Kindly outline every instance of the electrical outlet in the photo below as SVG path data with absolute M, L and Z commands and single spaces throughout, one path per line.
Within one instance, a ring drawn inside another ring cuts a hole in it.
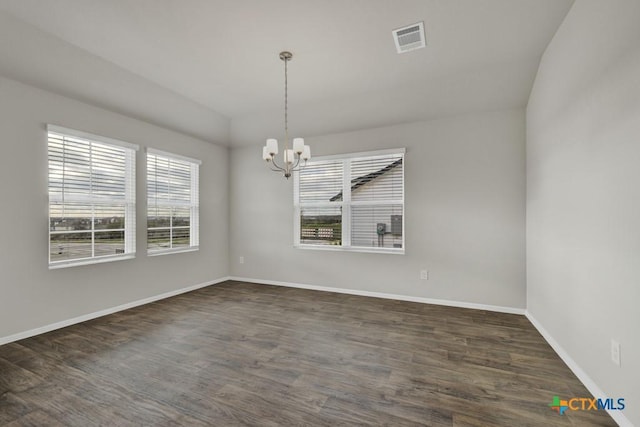
M 239 258 L 239 262 L 240 264 L 244 264 L 245 261 L 244 256 L 240 256 Z
M 620 343 L 612 339 L 611 342 L 611 358 L 613 363 L 619 366 L 621 365 L 621 350 Z
M 421 270 L 420 273 L 420 279 L 423 280 L 428 280 L 429 278 L 429 274 L 428 270 Z

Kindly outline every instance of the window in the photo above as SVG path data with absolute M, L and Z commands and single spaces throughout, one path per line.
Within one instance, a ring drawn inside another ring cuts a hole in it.
M 135 157 L 136 145 L 48 124 L 48 181 L 49 203 L 49 264 L 50 268 L 130 258 L 135 254 Z
M 159 151 L 147 149 L 147 248 L 149 254 L 159 254 L 198 249 L 199 241 L 199 169 L 200 161 Z
M 299 247 L 307 247 L 375 252 L 404 253 L 404 149 L 398 149 L 356 154 L 318 158 L 308 162 L 307 166 L 294 175 L 295 245 Z

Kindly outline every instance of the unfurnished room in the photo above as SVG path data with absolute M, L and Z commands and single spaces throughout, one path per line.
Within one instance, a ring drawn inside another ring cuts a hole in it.
M 486 426 L 640 426 L 640 39 L 640 0 L 0 0 L 0 201 L 0 426 L 315 426 L 356 425 L 481 427 Z

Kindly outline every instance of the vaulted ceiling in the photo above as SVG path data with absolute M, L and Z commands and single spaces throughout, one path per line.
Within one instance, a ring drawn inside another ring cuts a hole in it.
M 307 136 L 422 120 L 445 115 L 526 106 L 541 55 L 571 6 L 572 0 L 110 0 L 0 0 L 0 74 L 55 92 L 215 142 L 234 145 L 260 144 L 267 135 L 279 136 L 282 126 L 283 92 L 283 64 L 277 56 L 282 49 L 295 53 L 289 67 L 290 129 Z M 400 55 L 396 54 L 391 30 L 424 20 L 428 47 Z

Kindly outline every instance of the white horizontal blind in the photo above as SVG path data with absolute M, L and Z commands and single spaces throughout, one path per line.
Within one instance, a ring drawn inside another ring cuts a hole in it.
M 136 146 L 127 144 L 117 145 L 92 139 L 90 135 L 78 132 L 83 137 L 79 137 L 71 130 L 49 126 L 48 139 L 49 241 L 49 266 L 91 262 L 109 258 L 128 257 L 135 252 L 135 152 Z
M 352 177 L 351 182 L 351 196 L 352 200 L 351 217 L 351 245 L 359 247 L 382 248 L 403 248 L 403 239 L 402 235 L 404 178 L 403 169 L 403 154 L 394 154 L 377 157 L 364 158 L 353 160 L 351 164 Z
M 158 253 L 197 248 L 199 243 L 199 161 L 186 158 L 152 150 L 147 151 L 147 248 L 149 253 Z
M 298 211 L 296 216 L 299 221 L 299 243 L 304 244 L 327 245 L 340 245 L 342 241 L 342 196 L 343 162 L 336 160 L 309 163 L 297 176 L 299 200 L 297 207 Z
M 404 248 L 404 149 L 380 152 L 360 153 L 342 158 L 335 156 L 325 160 L 317 160 L 309 162 L 306 168 L 294 175 L 294 196 L 296 245 L 306 246 L 328 245 L 357 250 L 402 252 Z
M 299 172 L 299 181 L 300 203 L 326 203 L 338 201 L 342 201 L 342 188 L 343 162 L 334 160 L 332 161 L 315 162 L 313 163 L 309 162 L 308 165 Z

